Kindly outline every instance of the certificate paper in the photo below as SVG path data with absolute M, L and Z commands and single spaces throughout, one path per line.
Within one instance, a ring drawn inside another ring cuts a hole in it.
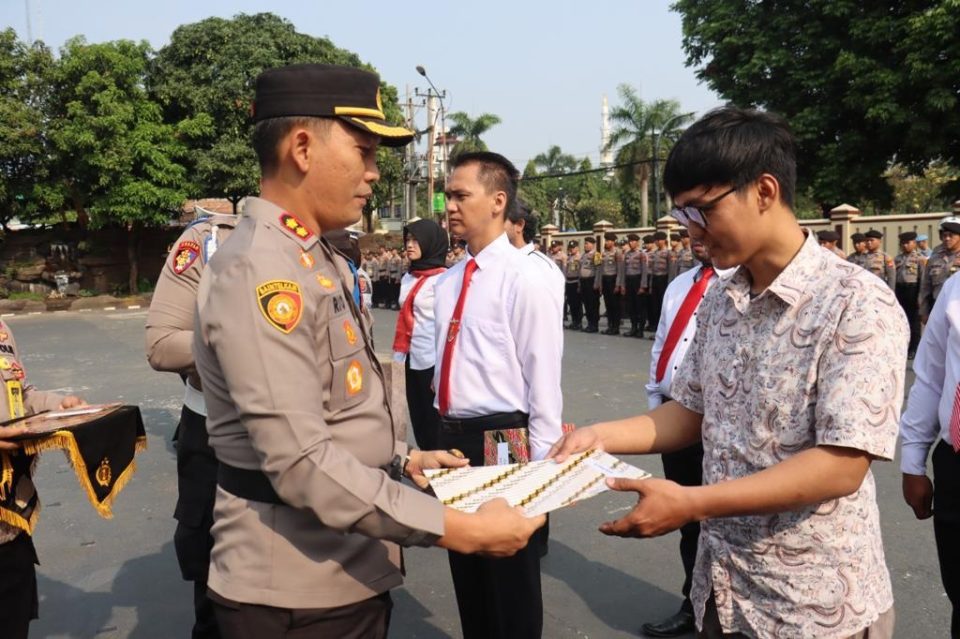
M 649 474 L 604 452 L 594 450 L 574 455 L 558 465 L 553 459 L 520 464 L 429 470 L 424 471 L 435 493 L 444 505 L 466 512 L 473 512 L 485 502 L 495 498 L 504 498 L 513 506 L 521 506 L 529 517 L 544 514 L 594 496 L 608 490 L 605 480 L 608 476 L 640 479 L 649 478 Z

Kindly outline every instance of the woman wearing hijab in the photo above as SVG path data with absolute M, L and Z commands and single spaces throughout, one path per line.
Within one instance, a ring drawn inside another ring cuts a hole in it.
M 440 417 L 433 405 L 435 393 L 431 387 L 436 361 L 434 302 L 434 287 L 436 276 L 445 271 L 448 246 L 448 236 L 435 221 L 424 219 L 409 223 L 404 229 L 404 246 L 411 266 L 401 280 L 399 299 L 400 309 L 393 346 L 395 361 L 405 361 L 406 397 L 417 446 L 423 450 L 435 450 L 439 444 Z

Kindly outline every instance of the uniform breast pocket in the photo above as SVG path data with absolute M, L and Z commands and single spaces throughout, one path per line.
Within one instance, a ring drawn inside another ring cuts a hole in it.
M 364 333 L 351 315 L 345 314 L 333 317 L 328 327 L 328 335 L 331 351 L 331 360 L 333 371 L 331 393 L 331 410 L 341 410 L 358 405 L 369 395 L 369 385 L 373 379 L 373 373 L 370 369 L 370 363 L 365 349 L 366 343 Z

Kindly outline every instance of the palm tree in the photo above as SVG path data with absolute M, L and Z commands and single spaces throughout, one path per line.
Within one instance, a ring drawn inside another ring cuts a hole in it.
M 480 137 L 495 125 L 501 123 L 501 119 L 493 114 L 485 113 L 472 120 L 466 112 L 454 112 L 447 115 L 453 125 L 450 129 L 450 133 L 461 140 L 454 147 L 451 154 L 454 156 L 462 152 L 479 151 L 486 151 L 487 147 Z
M 652 172 L 650 160 L 653 156 L 656 136 L 660 135 L 659 154 L 663 159 L 682 131 L 682 126 L 692 118 L 692 114 L 681 114 L 679 102 L 672 100 L 656 100 L 646 104 L 629 84 L 623 84 L 618 87 L 621 104 L 612 110 L 610 116 L 615 125 L 605 149 L 617 149 L 616 164 L 625 165 L 619 169 L 618 174 L 621 185 L 625 190 L 640 189 L 641 226 L 649 226 L 649 189 Z M 668 130 L 663 130 L 664 125 L 669 125 Z
M 536 156 L 532 160 L 536 167 L 545 173 L 551 175 L 566 173 L 575 169 L 577 164 L 576 158 L 571 155 L 563 153 L 559 146 L 553 144 L 546 153 L 541 153 Z

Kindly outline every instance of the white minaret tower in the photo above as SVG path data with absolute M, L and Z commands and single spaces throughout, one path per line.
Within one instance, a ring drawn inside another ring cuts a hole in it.
M 612 149 L 606 149 L 610 138 L 609 113 L 608 101 L 605 94 L 602 98 L 601 117 L 601 134 L 600 157 L 600 167 L 608 167 L 613 165 L 614 156 Z

